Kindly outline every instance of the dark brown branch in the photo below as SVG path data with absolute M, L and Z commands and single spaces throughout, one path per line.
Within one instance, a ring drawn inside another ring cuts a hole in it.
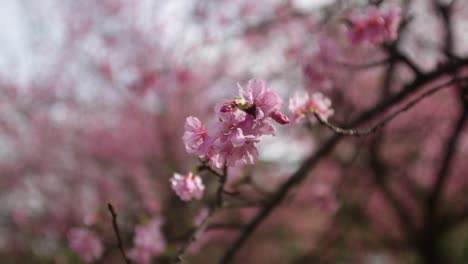
M 452 3 L 446 4 L 444 4 L 438 1 L 434 1 L 434 4 L 436 9 L 440 15 L 444 26 L 445 32 L 443 51 L 445 54 L 449 59 L 454 57 L 454 36 L 452 18 L 453 3 L 456 1 L 452 1 Z
M 400 222 L 401 226 L 403 230 L 407 231 L 409 237 L 415 233 L 416 227 L 407 211 L 391 190 L 386 182 L 387 173 L 387 169 L 385 165 L 380 158 L 380 149 L 382 141 L 382 135 L 380 132 L 377 137 L 373 140 L 370 146 L 371 155 L 370 156 L 370 166 L 373 172 L 373 178 L 376 185 L 393 208 Z
M 377 61 L 359 64 L 355 64 L 343 61 L 339 61 L 333 62 L 338 66 L 345 67 L 350 69 L 351 70 L 362 70 L 376 67 L 377 66 L 383 66 L 391 61 L 389 58 L 388 58 Z
M 181 263 L 185 260 L 183 258 L 191 244 L 196 241 L 197 241 L 207 228 L 211 219 L 212 215 L 215 213 L 216 209 L 217 208 L 213 208 L 203 220 L 199 226 L 194 230 L 190 236 L 190 237 L 183 245 L 179 250 L 179 251 L 175 260 L 174 259 L 174 263 Z
M 208 171 L 219 178 L 222 178 L 224 174 L 220 173 L 207 164 L 207 161 L 203 160 L 200 159 L 201 164 L 197 167 L 197 169 L 200 173 L 201 172 L 205 170 Z
M 361 130 L 348 129 L 342 128 L 333 124 L 328 121 L 321 118 L 320 115 L 314 112 L 315 116 L 319 122 L 335 132 L 342 135 L 360 137 L 366 136 L 375 132 L 379 130 L 384 127 L 384 126 L 395 118 L 400 114 L 409 110 L 419 102 L 425 98 L 439 91 L 449 85 L 454 84 L 457 80 L 453 79 L 433 88 L 427 91 L 411 101 L 401 109 L 388 116 L 372 127 L 367 129 Z M 466 77 L 465 80 L 468 80 Z
M 300 168 L 289 178 L 287 182 L 283 184 L 271 198 L 267 201 L 265 205 L 249 223 L 242 229 L 238 239 L 234 242 L 220 261 L 218 263 L 229 263 L 237 252 L 247 239 L 259 225 L 285 197 L 289 190 L 291 188 L 301 183 L 310 169 L 324 156 L 330 151 L 331 151 L 341 136 L 339 135 L 335 135 L 330 139 L 329 139 L 321 149 L 304 162 Z
M 124 246 L 122 240 L 120 233 L 119 227 L 117 221 L 117 215 L 111 203 L 108 203 L 108 209 L 111 215 L 112 219 L 113 228 L 117 239 L 118 245 L 119 250 L 126 264 L 131 264 L 131 262 L 127 256 L 125 252 Z
M 453 158 L 456 154 L 457 147 L 457 143 L 467 122 L 468 118 L 468 110 L 464 109 L 463 113 L 462 113 L 454 127 L 446 145 L 446 147 L 441 166 L 436 176 L 436 180 L 431 193 L 428 198 L 427 211 L 427 216 L 432 218 L 434 213 L 437 208 L 438 203 L 441 195 L 449 176 Z
M 335 134 L 323 144 L 321 148 L 307 159 L 303 163 L 300 167 L 270 198 L 253 218 L 242 230 L 239 236 L 228 249 L 225 254 L 218 263 L 223 264 L 231 262 L 236 254 L 251 235 L 266 218 L 283 200 L 290 189 L 299 184 L 305 179 L 309 170 L 315 166 L 318 161 L 332 150 L 342 136 L 339 134 Z M 464 58 L 452 63 L 446 64 L 433 71 L 417 76 L 414 81 L 404 87 L 400 92 L 393 96 L 388 98 L 369 110 L 364 112 L 351 122 L 351 126 L 356 126 L 366 122 L 398 103 L 402 101 L 412 94 L 423 88 L 427 84 L 449 73 L 456 71 L 461 68 L 468 65 L 468 58 Z

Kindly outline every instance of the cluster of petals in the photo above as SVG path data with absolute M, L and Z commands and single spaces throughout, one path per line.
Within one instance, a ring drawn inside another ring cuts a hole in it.
M 321 119 L 327 121 L 329 117 L 333 115 L 334 111 L 331 106 L 332 104 L 330 99 L 319 92 L 313 93 L 310 97 L 308 93 L 301 93 L 297 92 L 294 96 L 290 98 L 289 105 L 289 109 L 292 114 L 292 120 L 296 122 L 300 121 L 310 113 L 315 113 L 320 116 Z
M 196 199 L 199 200 L 203 197 L 203 193 L 205 188 L 201 179 L 198 175 L 194 175 L 191 171 L 187 175 L 182 175 L 178 173 L 174 173 L 173 177 L 170 180 L 172 189 L 180 199 L 184 201 L 188 201 Z
M 368 42 L 374 44 L 378 44 L 387 41 L 396 40 L 398 28 L 400 21 L 400 9 L 397 8 L 388 10 L 380 10 L 373 6 L 372 6 L 367 9 L 367 14 L 358 16 L 354 16 L 350 18 L 351 26 L 348 33 L 348 36 L 352 44 L 358 44 Z
M 156 218 L 145 224 L 139 225 L 135 228 L 134 247 L 128 252 L 128 256 L 134 261 L 139 264 L 150 264 L 153 258 L 160 255 L 164 251 L 166 244 L 164 237 L 161 231 L 161 227 L 162 223 L 161 219 Z
M 86 229 L 82 228 L 72 228 L 67 235 L 69 245 L 72 250 L 83 260 L 89 263 L 98 260 L 102 255 L 104 250 L 103 245 L 100 239 L 94 234 Z
M 280 112 L 283 102 L 277 93 L 268 88 L 266 82 L 262 80 L 250 80 L 246 88 L 239 86 L 239 95 L 232 100 L 222 102 L 215 107 L 216 121 L 209 126 L 204 125 L 197 117 L 188 117 L 185 124 L 185 131 L 183 138 L 187 152 L 198 156 L 203 159 L 211 161 L 216 167 L 220 168 L 225 164 L 228 166 L 236 166 L 246 164 L 254 164 L 258 158 L 258 153 L 256 145 L 261 139 L 262 135 L 275 135 L 275 130 L 272 121 L 282 124 L 288 124 L 289 120 L 287 116 Z

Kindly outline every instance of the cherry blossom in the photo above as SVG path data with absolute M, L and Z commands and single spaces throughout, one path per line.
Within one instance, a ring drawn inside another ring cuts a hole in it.
M 372 6 L 367 9 L 367 13 L 364 15 L 350 17 L 351 26 L 348 32 L 348 36 L 352 44 L 358 44 L 366 42 L 377 44 L 387 41 L 391 41 L 397 38 L 398 27 L 400 20 L 400 9 L 380 10 L 373 6 Z
M 72 228 L 68 233 L 68 240 L 70 248 L 80 256 L 84 261 L 88 262 L 92 262 L 99 259 L 102 255 L 104 250 L 102 243 L 96 235 L 89 231 L 83 228 Z
M 195 117 L 190 116 L 186 119 L 185 128 L 183 139 L 188 153 L 195 154 L 204 159 L 210 160 L 216 167 L 220 168 L 225 164 L 228 166 L 239 166 L 245 164 L 254 164 L 258 159 L 258 151 L 255 145 L 260 142 L 263 135 L 275 135 L 275 130 L 271 121 L 284 125 L 289 123 L 288 117 L 280 112 L 283 102 L 279 95 L 268 87 L 265 81 L 261 80 L 250 80 L 246 88 L 239 85 L 239 96 L 231 100 L 224 100 L 215 106 L 215 112 L 217 119 L 213 124 L 207 128 Z
M 194 199 L 199 200 L 203 197 L 203 193 L 205 186 L 204 186 L 200 177 L 189 172 L 188 174 L 184 175 L 179 174 L 175 172 L 173 176 L 170 180 L 173 191 L 184 201 L 189 201 Z
M 205 156 L 204 148 L 207 138 L 207 132 L 205 127 L 198 118 L 190 116 L 191 117 L 187 117 L 185 124 L 185 131 L 183 137 L 183 139 L 187 152 L 192 154 L 196 154 L 200 156 Z
M 326 121 L 329 117 L 333 115 L 334 111 L 331 107 L 331 100 L 319 92 L 315 92 L 310 97 L 308 93 L 302 93 L 296 92 L 294 96 L 290 98 L 289 105 L 289 109 L 292 113 L 292 120 L 298 122 L 302 120 L 307 114 L 311 113 L 315 113 L 319 115 L 321 119 Z
M 163 235 L 161 231 L 162 220 L 157 217 L 145 224 L 139 225 L 135 228 L 134 246 L 128 253 L 129 258 L 140 264 L 146 264 L 151 263 L 152 258 L 161 254 L 164 250 L 166 246 L 166 242 Z

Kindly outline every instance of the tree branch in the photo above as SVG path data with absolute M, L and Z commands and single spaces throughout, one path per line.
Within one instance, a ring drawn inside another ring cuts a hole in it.
M 453 130 L 447 142 L 446 147 L 441 166 L 436 176 L 436 180 L 433 189 L 428 198 L 427 205 L 427 217 L 433 218 L 436 209 L 446 183 L 449 177 L 451 167 L 453 158 L 456 154 L 457 147 L 457 143 L 464 128 L 467 122 L 468 118 L 468 109 L 464 109 L 464 110 L 453 128 Z
M 418 97 L 410 101 L 409 103 L 399 110 L 391 114 L 382 120 L 374 126 L 367 129 L 362 130 L 346 129 L 333 124 L 328 121 L 321 118 L 320 115 L 314 112 L 315 117 L 317 118 L 319 122 L 338 134 L 349 136 L 361 137 L 366 136 L 379 130 L 384 127 L 384 126 L 395 118 L 400 114 L 409 110 L 410 109 L 422 100 L 427 97 L 434 94 L 447 86 L 459 81 L 468 80 L 468 78 L 461 79 L 453 79 L 431 89 L 425 92 Z
M 111 215 L 112 219 L 113 228 L 117 239 L 118 245 L 118 247 L 123 258 L 126 264 L 131 264 L 131 262 L 127 256 L 126 255 L 121 237 L 120 232 L 117 221 L 117 215 L 111 203 L 108 203 L 108 209 Z

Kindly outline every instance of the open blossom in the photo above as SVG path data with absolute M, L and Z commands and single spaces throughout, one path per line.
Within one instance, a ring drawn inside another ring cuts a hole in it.
M 206 146 L 207 134 L 206 128 L 201 122 L 198 118 L 190 116 L 191 117 L 187 117 L 185 124 L 185 131 L 183 136 L 183 140 L 185 144 L 186 150 L 188 153 L 195 154 L 202 156 L 206 153 L 206 148 L 203 147 Z
M 83 228 L 74 228 L 69 231 L 67 236 L 69 245 L 72 250 L 80 256 L 80 258 L 87 262 L 92 262 L 98 259 L 102 256 L 104 248 L 101 242 L 98 237 L 91 232 Z
M 188 174 L 184 175 L 179 174 L 175 172 L 173 176 L 170 180 L 172 188 L 177 195 L 184 201 L 189 201 L 194 199 L 198 200 L 202 198 L 205 186 L 204 186 L 200 177 L 189 172 Z
M 289 104 L 289 108 L 292 113 L 292 119 L 295 121 L 299 121 L 303 119 L 308 113 L 315 113 L 319 115 L 323 120 L 327 120 L 332 114 L 333 116 L 334 111 L 331 107 L 331 100 L 319 92 L 315 92 L 310 97 L 308 93 L 297 93 L 290 99 Z
M 262 135 L 275 135 L 275 130 L 272 121 L 282 124 L 288 124 L 289 120 L 287 116 L 280 112 L 283 102 L 277 93 L 271 90 L 263 80 L 250 80 L 246 88 L 239 86 L 239 96 L 234 98 L 233 100 L 223 101 L 215 107 L 216 117 L 216 122 L 207 129 L 196 117 L 188 117 L 186 121 L 185 132 L 183 138 L 187 152 L 198 155 L 201 158 L 211 161 L 216 167 L 220 168 L 225 164 L 228 166 L 236 166 L 246 164 L 254 164 L 258 158 L 258 152 L 256 147 L 256 143 L 260 142 Z
M 265 81 L 261 80 L 250 80 L 246 89 L 239 87 L 239 94 L 241 98 L 245 100 L 248 104 L 248 108 L 244 110 L 249 113 L 253 114 L 255 118 L 261 119 L 273 112 L 279 110 L 281 107 L 283 102 L 279 96 L 276 92 L 270 90 L 267 86 Z
M 373 6 L 368 8 L 366 15 L 356 16 L 350 18 L 351 24 L 351 28 L 349 29 L 348 36 L 352 44 L 359 44 L 365 42 L 376 44 L 396 39 L 398 28 L 400 21 L 400 9 L 394 9 L 385 11 L 377 9 L 377 8 Z
M 128 252 L 128 256 L 134 261 L 140 264 L 147 264 L 151 263 L 152 258 L 161 254 L 166 247 L 166 243 L 163 235 L 161 231 L 161 227 L 162 223 L 161 219 L 155 218 L 146 224 L 138 225 L 135 229 L 134 243 L 134 247 Z

